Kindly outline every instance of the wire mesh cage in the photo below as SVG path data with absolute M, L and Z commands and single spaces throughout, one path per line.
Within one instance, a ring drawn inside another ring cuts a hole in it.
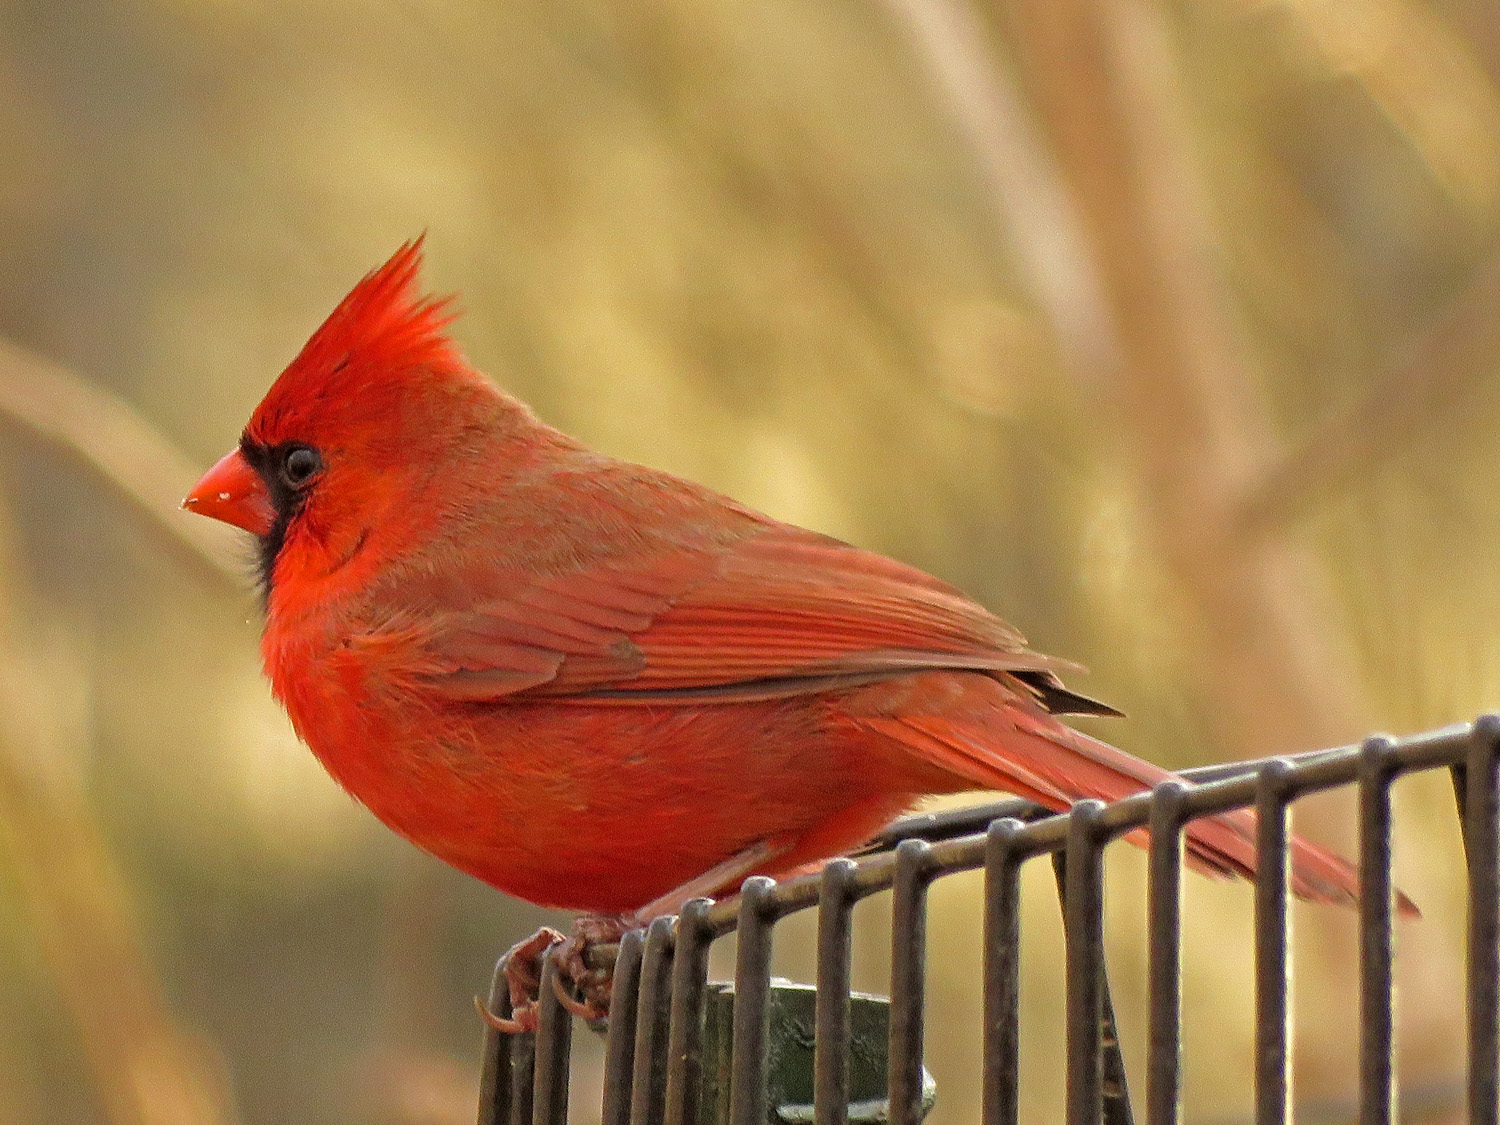
M 614 991 L 604 1050 L 603 1125 L 747 1125 L 800 1120 L 829 1125 L 869 1119 L 917 1125 L 932 1102 L 923 1060 L 927 897 L 934 881 L 962 871 L 984 871 L 983 1016 L 983 1124 L 1011 1125 L 1019 1120 L 1021 870 L 1046 856 L 1054 867 L 1064 917 L 1067 1125 L 1123 1124 L 1133 1121 L 1128 1079 L 1115 1029 L 1104 956 L 1103 849 L 1141 826 L 1151 831 L 1147 894 L 1148 1012 L 1144 1110 L 1148 1125 L 1174 1125 L 1181 1119 L 1183 830 L 1193 819 L 1243 807 L 1257 810 L 1260 865 L 1255 882 L 1256 1120 L 1290 1121 L 1289 814 L 1293 801 L 1316 791 L 1355 785 L 1359 802 L 1359 1121 L 1396 1121 L 1391 784 L 1406 773 L 1451 770 L 1467 863 L 1467 1103 L 1470 1122 L 1496 1125 L 1500 1095 L 1500 801 L 1497 791 L 1500 716 L 1484 716 L 1474 723 L 1398 740 L 1373 736 L 1360 746 L 1198 769 L 1114 804 L 1084 800 L 1059 816 L 1020 800 L 901 820 L 860 857 L 830 860 L 819 875 L 785 881 L 751 878 L 733 901 L 691 901 L 677 918 L 660 918 L 594 955 L 614 967 Z M 561 1124 L 569 1119 L 572 1019 L 555 999 L 552 963 L 544 964 L 538 1028 L 534 1035 L 486 1034 L 478 1117 L 481 1125 Z M 817 910 L 817 980 L 811 1003 L 810 1101 L 787 1105 L 777 1020 L 787 992 L 770 978 L 774 927 L 791 914 Z M 871 1033 L 865 999 L 851 993 L 852 917 L 856 902 L 890 889 L 892 946 L 889 1007 L 876 1022 L 885 1039 L 882 1097 L 869 1098 L 852 1043 Z M 732 989 L 707 982 L 709 945 L 732 931 L 739 935 Z M 501 962 L 489 1002 L 498 1015 L 510 1010 Z

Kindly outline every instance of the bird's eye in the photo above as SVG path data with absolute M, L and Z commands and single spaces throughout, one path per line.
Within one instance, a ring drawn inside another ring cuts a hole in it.
M 292 446 L 283 453 L 280 472 L 283 479 L 289 486 L 295 489 L 303 486 L 322 469 L 323 463 L 320 454 L 313 448 L 306 446 Z

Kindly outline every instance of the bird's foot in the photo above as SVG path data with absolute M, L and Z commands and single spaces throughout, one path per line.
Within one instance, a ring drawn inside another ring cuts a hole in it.
M 575 920 L 572 935 L 567 937 L 556 930 L 545 926 L 506 953 L 504 973 L 511 1001 L 510 1017 L 496 1016 L 478 997 L 475 1001 L 482 1019 L 490 1026 L 503 1033 L 513 1034 L 533 1032 L 537 1029 L 543 959 L 551 957 L 559 969 L 552 982 L 555 997 L 566 1010 L 584 1020 L 597 1021 L 607 1017 L 612 986 L 612 972 L 589 967 L 587 960 L 589 946 L 615 942 L 637 923 L 620 916 L 584 915 Z
M 587 952 L 592 945 L 617 943 L 624 934 L 640 924 L 630 917 L 614 915 L 584 915 L 574 920 L 573 934 L 560 945 L 554 954 L 559 970 L 554 982 L 554 989 L 559 1001 L 565 1009 L 582 1019 L 592 1022 L 606 1018 L 609 1010 L 613 981 L 612 969 L 592 968 L 587 963 Z M 571 982 L 571 994 L 564 981 Z
M 511 1014 L 507 1017 L 498 1016 L 476 995 L 475 1002 L 481 1018 L 492 1028 L 506 1034 L 534 1033 L 538 1025 L 538 1001 L 543 957 L 553 948 L 566 941 L 562 933 L 550 927 L 543 927 L 530 937 L 512 947 L 504 956 L 504 974 L 511 1004 Z

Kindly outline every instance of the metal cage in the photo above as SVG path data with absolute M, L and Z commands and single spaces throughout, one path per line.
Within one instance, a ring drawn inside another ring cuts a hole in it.
M 1496 796 L 1500 715 L 1467 725 L 1398 740 L 1373 736 L 1360 746 L 1195 770 L 1114 804 L 1083 800 L 1061 816 L 1018 801 L 899 821 L 863 858 L 831 860 L 818 875 L 778 883 L 763 877 L 748 879 L 736 900 L 690 902 L 678 918 L 661 918 L 598 955 L 614 964 L 613 1009 L 606 1036 L 602 1125 L 693 1125 L 711 1120 L 746 1125 L 767 1123 L 771 940 L 776 922 L 798 911 L 819 911 L 811 1118 L 814 1125 L 847 1125 L 850 1119 L 851 917 L 856 901 L 882 890 L 894 890 L 886 1090 L 890 1125 L 916 1125 L 922 1118 L 926 893 L 934 880 L 959 871 L 984 870 L 983 1124 L 1010 1125 L 1018 1121 L 1020 873 L 1027 861 L 1050 855 L 1057 873 L 1066 937 L 1067 1125 L 1125 1124 L 1133 1120 L 1104 969 L 1102 851 L 1109 842 L 1142 825 L 1150 829 L 1148 904 L 1149 983 L 1145 1110 L 1149 1125 L 1175 1125 L 1180 1119 L 1181 1029 L 1181 886 L 1183 825 L 1196 818 L 1235 808 L 1257 809 L 1260 870 L 1255 881 L 1256 1121 L 1289 1122 L 1288 823 L 1291 802 L 1309 793 L 1347 785 L 1358 786 L 1360 843 L 1360 1122 L 1395 1121 L 1391 784 L 1402 774 L 1444 768 L 1452 772 L 1467 861 L 1468 1114 L 1470 1122 L 1497 1125 L 1500 1055 L 1500 799 Z M 560 1125 L 568 1120 L 571 1019 L 552 995 L 550 962 L 545 966 L 537 1034 L 485 1036 L 479 1116 L 480 1125 Z M 739 933 L 727 1056 L 727 1096 L 710 1107 L 704 1089 L 723 1094 L 717 1072 L 703 1082 L 708 946 L 733 930 Z M 501 965 L 489 1001 L 497 1015 L 509 1012 Z

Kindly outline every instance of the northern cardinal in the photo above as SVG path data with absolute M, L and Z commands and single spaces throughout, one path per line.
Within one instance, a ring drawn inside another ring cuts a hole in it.
M 413 844 L 497 888 L 537 904 L 639 920 L 675 910 L 691 895 L 730 892 L 752 873 L 781 875 L 856 847 L 925 794 L 1000 789 L 1060 810 L 1082 796 L 1114 800 L 1164 780 L 1168 773 L 1061 723 L 1057 714 L 1115 712 L 1064 687 L 1057 674 L 1077 667 L 1028 649 L 1020 633 L 951 586 L 905 564 L 773 519 L 695 483 L 597 453 L 546 424 L 468 365 L 445 333 L 445 304 L 419 295 L 420 239 L 357 284 L 270 388 L 234 449 L 205 474 L 183 505 L 255 534 L 266 610 L 264 669 L 299 734 L 340 784 Z M 1186 833 L 1189 862 L 1210 874 L 1249 874 L 1255 869 L 1254 815 L 1238 812 L 1191 822 Z M 1291 886 L 1309 900 L 1352 901 L 1358 878 L 1345 861 L 1297 839 Z

